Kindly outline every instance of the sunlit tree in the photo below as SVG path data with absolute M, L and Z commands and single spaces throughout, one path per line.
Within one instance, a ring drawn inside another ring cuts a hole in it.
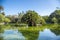
M 26 23 L 30 26 L 36 26 L 37 21 L 38 23 L 38 17 L 39 19 L 38 13 L 34 11 L 29 10 L 25 13 L 27 14 L 24 14 L 21 20 L 21 21 Z
M 57 20 L 54 16 L 52 19 L 52 22 L 56 24 L 57 22 Z

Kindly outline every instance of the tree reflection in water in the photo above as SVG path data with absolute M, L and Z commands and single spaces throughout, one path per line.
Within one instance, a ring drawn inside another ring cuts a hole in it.
M 39 32 L 44 30 L 46 28 L 42 27 L 44 28 L 39 28 L 35 27 L 37 28 L 31 27 L 32 28 L 28 28 L 23 30 L 17 30 L 22 33 L 22 34 L 26 39 L 27 40 L 38 40 L 39 34 Z M 33 30 L 32 31 L 32 29 L 33 29 Z
M 40 35 L 41 36 L 41 30 L 44 34 L 45 35 L 46 35 L 43 30 L 46 28 L 40 28 L 40 30 L 19 30 L 18 32 L 22 33 L 22 34 L 26 39 L 27 40 L 38 40 L 39 36 Z M 50 31 L 51 34 L 53 32 L 55 35 L 60 37 L 59 34 L 60 36 L 60 27 L 52 27 L 47 29 L 51 30 Z M 4 33 L 3 29 L 0 27 L 0 33 L 2 33 Z M 1 34 L 0 35 L 0 40 L 3 40 L 3 36 L 2 38 Z M 56 40 L 60 40 L 60 38 L 59 38 Z M 49 35 L 54 36 L 52 34 Z M 46 30 L 45 32 L 47 33 Z M 48 30 L 48 32 L 49 32 L 49 31 Z M 39 33 L 40 31 L 40 34 Z M 21 36 L 20 35 L 20 37 L 21 37 Z M 42 37 L 42 38 L 43 38 L 44 37 Z M 47 39 L 48 39 L 48 38 L 47 37 Z M 55 38 L 54 37 L 54 39 L 55 39 Z M 44 38 L 44 40 L 45 40 L 45 39 Z M 40 37 L 40 38 L 41 38 L 41 37 Z
M 58 35 L 56 36 L 60 35 L 60 27 L 57 27 L 49 29 L 52 31 L 50 32 L 52 32 L 56 35 Z
M 3 37 L 0 37 L 0 40 L 3 40 Z
M 5 31 L 2 29 L 2 26 L 0 26 L 0 40 L 4 40 L 3 39 L 2 33 Z
M 25 30 L 27 31 L 23 30 L 25 31 L 20 31 L 23 35 L 24 37 L 25 35 L 26 40 L 37 40 L 39 35 L 39 31 L 31 31 Z

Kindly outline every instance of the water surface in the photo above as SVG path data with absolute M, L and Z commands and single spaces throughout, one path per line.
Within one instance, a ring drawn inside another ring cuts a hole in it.
M 60 40 L 60 29 L 59 28 L 53 29 L 54 28 L 50 29 L 46 28 L 44 29 L 41 31 L 42 30 L 38 31 L 27 31 L 29 30 L 23 31 L 18 31 L 18 29 L 12 30 L 14 29 L 7 29 L 9 30 L 5 29 L 3 33 L 2 31 L 0 34 L 0 40 Z

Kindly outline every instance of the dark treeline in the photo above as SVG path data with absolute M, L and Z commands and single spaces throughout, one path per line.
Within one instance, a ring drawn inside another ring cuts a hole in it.
M 9 15 L 5 16 L 4 9 L 1 5 L 0 7 L 0 23 L 6 23 L 4 24 L 11 23 L 15 23 L 19 24 L 24 23 L 29 25 L 27 26 L 36 26 L 38 24 L 42 24 L 40 25 L 47 24 L 56 24 L 60 23 L 60 9 L 57 9 L 48 16 L 43 16 L 39 15 L 36 11 L 32 10 L 29 10 L 25 12 L 23 11 L 19 13 L 17 14 L 19 15 Z

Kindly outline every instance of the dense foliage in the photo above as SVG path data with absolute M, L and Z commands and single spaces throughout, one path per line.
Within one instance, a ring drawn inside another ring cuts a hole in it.
M 4 23 L 2 22 L 6 23 L 10 22 L 11 23 L 19 23 L 17 24 L 24 23 L 29 25 L 27 26 L 36 26 L 38 24 L 40 25 L 43 24 L 41 25 L 46 24 L 50 23 L 48 24 L 52 23 L 50 24 L 54 23 L 55 24 L 60 23 L 60 9 L 58 9 L 53 12 L 48 16 L 42 16 L 38 15 L 38 13 L 32 10 L 29 10 L 25 12 L 23 11 L 19 13 L 17 14 L 19 15 L 7 15 L 7 17 L 3 11 L 4 9 L 1 5 L 0 7 L 0 23 Z
M 30 10 L 25 13 L 27 14 L 24 14 L 21 21 L 26 23 L 30 26 L 34 25 L 35 26 L 38 21 L 39 16 L 38 15 L 35 11 L 32 11 Z
M 60 10 L 56 10 L 52 13 L 51 14 L 49 17 L 50 18 L 50 22 L 54 22 L 51 20 L 57 21 L 55 22 L 60 23 Z

